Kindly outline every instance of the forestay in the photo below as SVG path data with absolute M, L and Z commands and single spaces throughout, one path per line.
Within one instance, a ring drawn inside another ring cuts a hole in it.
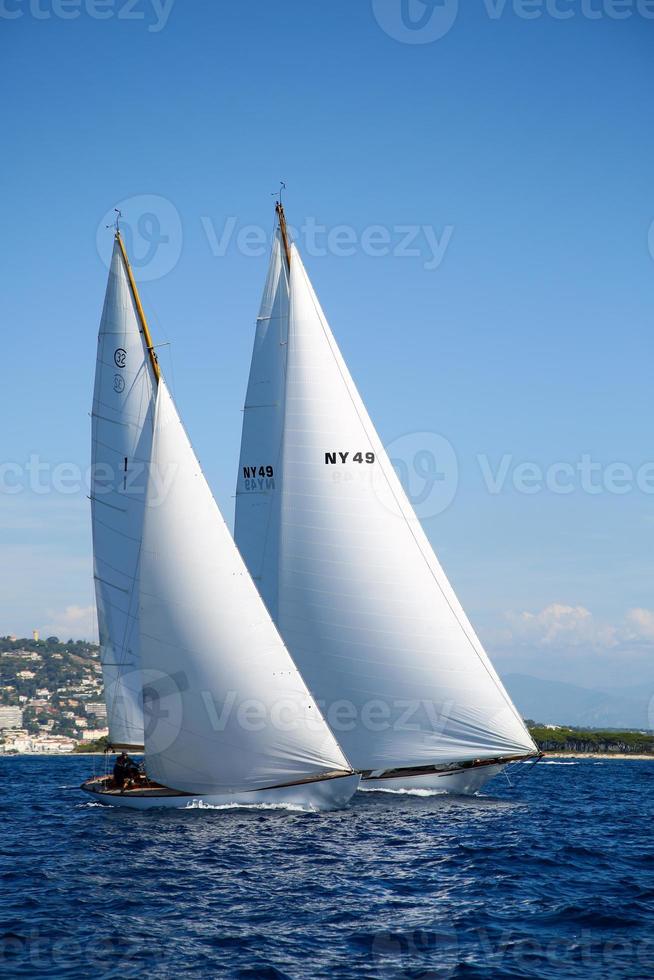
M 163 380 L 158 389 L 152 459 L 144 524 L 140 582 L 141 649 L 146 715 L 145 752 L 148 776 L 171 788 L 193 793 L 215 793 L 254 790 L 316 777 L 332 770 L 351 770 L 294 665 L 256 589 L 217 506 Z

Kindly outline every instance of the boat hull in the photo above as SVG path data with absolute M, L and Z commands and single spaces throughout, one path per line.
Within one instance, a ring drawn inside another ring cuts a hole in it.
M 360 787 L 361 791 L 388 791 L 405 792 L 417 790 L 448 793 L 454 795 L 470 796 L 480 791 L 485 784 L 505 768 L 506 763 L 501 763 L 446 772 L 417 773 L 413 775 L 401 775 L 391 778 L 363 778 Z
M 345 807 L 357 790 L 361 778 L 357 773 L 291 785 L 247 792 L 234 792 L 223 794 L 186 794 L 175 791 L 127 791 L 123 793 L 107 790 L 102 780 L 89 779 L 79 787 L 103 805 L 143 810 L 161 808 L 194 809 L 221 807 L 243 807 L 263 805 L 296 808 L 309 811 L 328 811 Z

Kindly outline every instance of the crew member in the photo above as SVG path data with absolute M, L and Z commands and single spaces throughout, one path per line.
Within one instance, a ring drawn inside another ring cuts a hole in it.
M 121 789 L 125 786 L 125 783 L 136 775 L 139 770 L 137 763 L 126 754 L 123 750 L 116 760 L 113 770 L 113 777 L 115 785 Z

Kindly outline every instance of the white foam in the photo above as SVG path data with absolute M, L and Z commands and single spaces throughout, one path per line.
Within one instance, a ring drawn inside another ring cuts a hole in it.
M 193 800 L 179 809 L 184 810 L 198 809 L 223 811 L 228 810 L 238 810 L 275 811 L 283 810 L 293 812 L 317 812 L 313 807 L 309 806 L 304 807 L 300 805 L 287 803 L 235 803 L 213 804 L 207 803 L 202 800 Z
M 360 786 L 358 792 L 369 793 L 386 793 L 396 795 L 406 795 L 422 797 L 430 797 L 435 796 L 448 795 L 447 790 L 433 790 L 421 788 L 408 789 L 406 788 L 398 788 L 396 789 L 385 787 L 365 788 Z

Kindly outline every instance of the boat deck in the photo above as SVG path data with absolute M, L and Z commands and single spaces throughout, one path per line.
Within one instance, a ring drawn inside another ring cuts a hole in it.
M 109 796 L 148 797 L 177 796 L 185 796 L 190 794 L 172 789 L 151 781 L 126 788 L 121 788 L 114 786 L 112 777 L 105 776 L 92 778 L 84 782 L 81 787 L 85 791 L 98 795 Z

